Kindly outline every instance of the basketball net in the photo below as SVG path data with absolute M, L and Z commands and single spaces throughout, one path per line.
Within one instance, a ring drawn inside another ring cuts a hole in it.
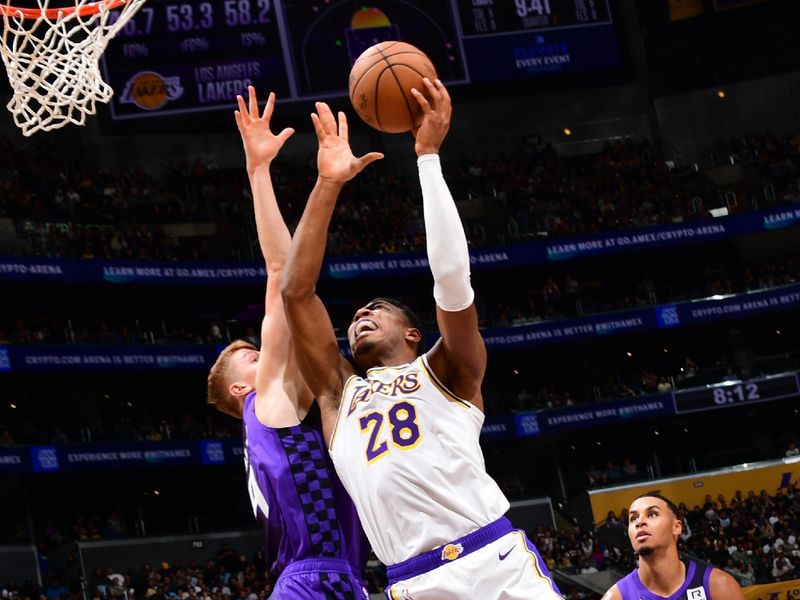
M 87 115 L 95 115 L 97 102 L 107 103 L 113 95 L 113 90 L 101 77 L 99 60 L 109 41 L 130 19 L 146 0 L 70 0 L 75 5 L 48 9 L 49 0 L 36 0 L 39 9 L 26 9 L 0 4 L 4 27 L 0 45 L 0 52 L 14 94 L 6 106 L 25 137 L 39 131 L 49 131 L 70 124 L 83 125 Z

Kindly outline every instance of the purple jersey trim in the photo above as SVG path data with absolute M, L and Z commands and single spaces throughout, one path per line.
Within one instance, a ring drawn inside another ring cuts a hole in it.
M 518 530 L 524 538 L 528 550 L 534 554 L 537 564 L 537 568 L 542 576 L 548 580 L 553 590 L 560 597 L 564 596 L 561 593 L 554 580 L 551 576 L 545 562 L 535 546 L 528 538 L 526 533 L 522 530 Z
M 483 527 L 468 535 L 453 541 L 441 547 L 422 554 L 397 564 L 387 567 L 387 574 L 390 585 L 401 580 L 409 579 L 434 569 L 455 559 L 460 558 L 480 549 L 494 541 L 513 531 L 513 527 L 506 517 L 501 518 Z M 456 556 L 448 559 L 445 555 L 445 550 L 450 546 L 459 547 Z

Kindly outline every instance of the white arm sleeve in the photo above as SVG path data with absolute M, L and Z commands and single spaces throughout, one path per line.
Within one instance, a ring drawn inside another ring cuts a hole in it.
M 427 251 L 429 263 L 434 279 L 434 299 L 441 309 L 450 312 L 456 312 L 468 308 L 474 302 L 474 293 L 470 281 L 470 261 L 466 236 L 452 196 L 443 176 L 438 154 L 427 154 L 419 157 L 417 161 L 422 192 Z

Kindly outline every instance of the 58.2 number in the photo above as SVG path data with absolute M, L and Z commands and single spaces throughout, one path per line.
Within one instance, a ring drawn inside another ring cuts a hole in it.
M 256 5 L 256 15 L 252 15 L 251 4 L 251 0 L 225 0 L 224 5 L 225 22 L 228 27 L 244 26 L 252 24 L 267 23 L 270 21 L 269 15 L 271 8 L 271 4 L 270 0 L 257 0 Z

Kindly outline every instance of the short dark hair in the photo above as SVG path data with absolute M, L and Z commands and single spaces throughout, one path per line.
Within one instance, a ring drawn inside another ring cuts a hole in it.
M 643 498 L 647 497 L 651 497 L 659 499 L 663 501 L 674 515 L 677 520 L 682 520 L 682 516 L 680 515 L 680 511 L 676 504 L 671 500 L 663 495 L 657 492 L 649 493 L 642 494 L 636 497 L 633 501 Z
M 417 354 L 420 354 L 424 346 L 424 334 L 423 323 L 417 314 L 408 306 L 404 303 L 396 299 L 385 297 L 378 297 L 371 300 L 368 305 L 380 302 L 383 303 L 389 304 L 400 310 L 408 324 L 413 328 L 417 329 L 420 333 L 420 339 L 416 347 Z

